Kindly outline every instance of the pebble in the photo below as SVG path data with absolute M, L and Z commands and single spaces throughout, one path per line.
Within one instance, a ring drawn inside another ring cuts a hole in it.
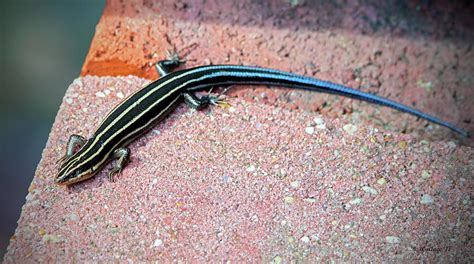
M 256 169 L 254 165 L 249 165 L 251 166 L 247 167 L 246 171 L 249 172 L 254 172 Z
M 98 92 L 97 91 L 95 95 L 98 97 L 104 98 L 106 95 L 101 91 Z
M 72 104 L 73 100 L 70 98 L 66 98 L 66 100 L 65 100 L 67 104 Z
M 56 235 L 45 234 L 42 239 L 44 242 L 48 242 L 49 241 L 53 243 L 58 243 L 63 241 L 63 240 L 60 236 Z
M 73 84 L 78 85 L 76 86 L 82 87 L 83 85 L 82 81 L 80 80 L 82 79 L 77 78 L 79 79 L 75 79 L 73 82 Z
M 311 135 L 312 134 L 314 133 L 315 129 L 315 128 L 311 126 L 312 127 L 306 127 L 305 130 L 306 133 Z
M 347 124 L 343 126 L 343 128 L 348 134 L 353 135 L 357 130 L 357 126 L 356 126 L 352 124 Z
M 386 242 L 393 244 L 396 244 L 400 243 L 401 239 L 399 237 L 393 236 L 386 236 Z
M 323 125 L 324 124 L 324 120 L 320 117 L 316 117 L 315 116 L 314 121 L 317 125 Z
M 222 178 L 222 180 L 226 183 L 228 183 L 232 182 L 232 177 L 228 175 L 224 175 Z
M 430 178 L 431 176 L 431 175 L 428 171 L 424 170 L 423 170 L 421 174 L 421 177 L 424 179 Z
M 287 196 L 284 198 L 284 202 L 288 204 L 290 204 L 294 203 L 294 197 L 288 196 Z
M 162 245 L 163 243 L 164 242 L 160 239 L 156 239 L 153 244 L 153 247 L 158 247 Z
M 304 243 L 309 243 L 310 242 L 310 238 L 307 236 L 303 236 L 303 238 L 302 236 L 300 240 Z
M 351 204 L 354 205 L 361 204 L 363 201 L 364 200 L 360 198 L 356 198 L 348 202 Z
M 433 197 L 427 194 L 424 194 L 421 199 L 421 204 L 430 204 L 434 202 L 434 201 Z
M 277 256 L 274 257 L 273 262 L 273 263 L 277 264 L 281 264 L 283 260 L 282 257 L 277 255 Z
M 80 220 L 78 216 L 76 214 L 72 213 L 69 215 L 69 219 L 72 221 L 76 222 Z
M 317 200 L 314 198 L 305 198 L 304 201 L 310 203 L 315 203 Z
M 368 186 L 363 186 L 362 188 L 364 191 L 373 195 L 377 195 L 378 193 L 376 189 L 375 191 L 375 189 Z
M 300 182 L 298 181 L 294 181 L 290 183 L 290 186 L 296 189 L 297 188 L 300 186 Z
M 385 178 L 379 178 L 377 181 L 377 182 L 379 185 L 383 185 L 387 183 L 386 182 Z
M 116 95 L 118 98 L 123 99 L 124 98 L 124 94 L 122 92 L 118 92 Z
M 326 129 L 326 128 L 325 124 L 318 124 L 320 125 L 316 125 L 316 128 L 320 130 L 322 130 Z

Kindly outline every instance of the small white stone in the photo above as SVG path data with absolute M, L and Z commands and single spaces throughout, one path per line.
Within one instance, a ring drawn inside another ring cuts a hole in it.
M 124 94 L 123 93 L 119 91 L 120 92 L 117 92 L 116 96 L 121 99 L 125 98 L 124 97 Z
M 290 196 L 286 196 L 284 199 L 284 202 L 288 204 L 290 204 L 294 203 L 294 198 Z
M 98 97 L 104 98 L 106 95 L 101 91 L 98 92 L 97 91 L 95 95 Z
M 109 89 L 105 89 L 104 92 L 107 96 L 108 95 L 110 94 L 110 90 Z
M 315 116 L 314 121 L 317 125 L 323 125 L 324 124 L 324 120 L 320 117 L 316 117 Z
M 73 82 L 73 84 L 78 85 L 76 86 L 82 87 L 83 85 L 82 81 L 80 80 L 82 79 L 75 79 Z
M 315 129 L 315 128 L 311 126 L 312 127 L 306 127 L 305 130 L 306 133 L 311 135 L 312 134 L 314 133 Z
M 377 195 L 378 194 L 377 190 L 374 189 L 374 188 L 367 186 L 363 186 L 362 188 L 364 191 L 373 195 Z
M 317 200 L 314 198 L 305 198 L 304 201 L 310 203 L 315 203 Z
M 158 247 L 162 245 L 163 243 L 164 242 L 160 239 L 156 239 L 153 244 L 154 247 Z
M 79 218 L 76 214 L 72 213 L 69 215 L 69 218 L 70 220 L 75 222 L 79 221 Z
M 291 187 L 296 188 L 298 188 L 300 186 L 300 182 L 298 181 L 294 181 L 290 183 Z
M 73 100 L 71 98 L 67 98 L 65 99 L 66 103 L 71 104 L 72 104 Z
M 421 177 L 424 179 L 430 178 L 431 176 L 431 175 L 428 171 L 424 170 L 423 170 L 421 174 Z
M 251 166 L 247 167 L 246 171 L 249 172 L 254 172 L 256 169 L 254 165 L 249 165 Z
M 354 205 L 361 204 L 363 200 L 364 199 L 358 198 L 356 198 L 348 202 L 351 204 Z
M 434 201 L 433 197 L 427 194 L 423 194 L 422 198 L 421 199 L 421 204 L 430 204 L 434 202 Z
M 393 244 L 396 244 L 400 243 L 401 239 L 399 237 L 393 236 L 386 236 L 386 242 Z
M 304 243 L 309 243 L 310 242 L 310 238 L 307 236 L 303 236 L 303 238 L 302 236 L 300 240 Z
M 352 124 L 347 124 L 343 126 L 343 129 L 348 133 L 351 135 L 353 135 L 357 130 L 357 126 L 356 126 Z
M 387 181 L 383 178 L 379 178 L 377 181 L 378 184 L 380 185 L 384 185 L 386 182 Z
M 62 237 L 58 235 L 45 234 L 42 238 L 43 241 L 46 242 L 58 243 L 63 241 Z
M 325 124 L 320 124 L 316 125 L 316 127 L 318 130 L 322 130 L 326 129 L 326 128 Z
M 456 143 L 452 141 L 450 141 L 447 143 L 450 148 L 456 148 Z

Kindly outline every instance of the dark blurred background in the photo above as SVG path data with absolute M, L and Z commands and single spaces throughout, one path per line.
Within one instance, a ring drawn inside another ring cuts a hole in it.
M 57 111 L 67 87 L 79 74 L 105 3 L 98 0 L 45 0 L 41 1 L 31 0 L 2 0 L 0 4 L 0 72 L 1 89 L 0 100 L 0 140 L 1 144 L 0 157 L 0 260 L 2 259 L 10 238 L 13 234 L 29 186 L 40 158 Z

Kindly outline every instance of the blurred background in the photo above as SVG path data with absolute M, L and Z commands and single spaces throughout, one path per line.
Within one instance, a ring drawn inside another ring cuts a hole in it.
M 31 0 L 2 0 L 0 4 L 0 72 L 1 89 L 0 102 L 0 137 L 1 141 L 0 160 L 0 260 L 2 259 L 14 230 L 31 181 L 62 98 L 68 86 L 79 74 L 104 6 L 106 1 L 92 0 L 45 0 L 41 1 Z

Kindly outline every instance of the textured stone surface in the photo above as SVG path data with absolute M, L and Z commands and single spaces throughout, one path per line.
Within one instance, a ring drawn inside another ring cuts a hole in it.
M 183 106 L 149 133 L 131 145 L 132 159 L 115 184 L 106 180 L 107 167 L 93 179 L 69 188 L 55 185 L 53 181 L 56 170 L 55 161 L 63 154 L 68 134 L 91 135 L 100 120 L 111 107 L 147 81 L 136 77 L 84 77 L 74 81 L 66 94 L 27 197 L 17 229 L 4 259 L 5 263 L 37 262 L 74 260 L 78 262 L 89 261 L 211 260 L 286 261 L 345 260 L 458 262 L 472 256 L 472 242 L 469 236 L 471 220 L 474 156 L 472 148 L 453 143 L 418 141 L 413 136 L 384 132 L 364 125 L 349 116 L 334 119 L 299 110 L 292 111 L 230 98 L 231 108 L 216 107 L 198 112 Z

